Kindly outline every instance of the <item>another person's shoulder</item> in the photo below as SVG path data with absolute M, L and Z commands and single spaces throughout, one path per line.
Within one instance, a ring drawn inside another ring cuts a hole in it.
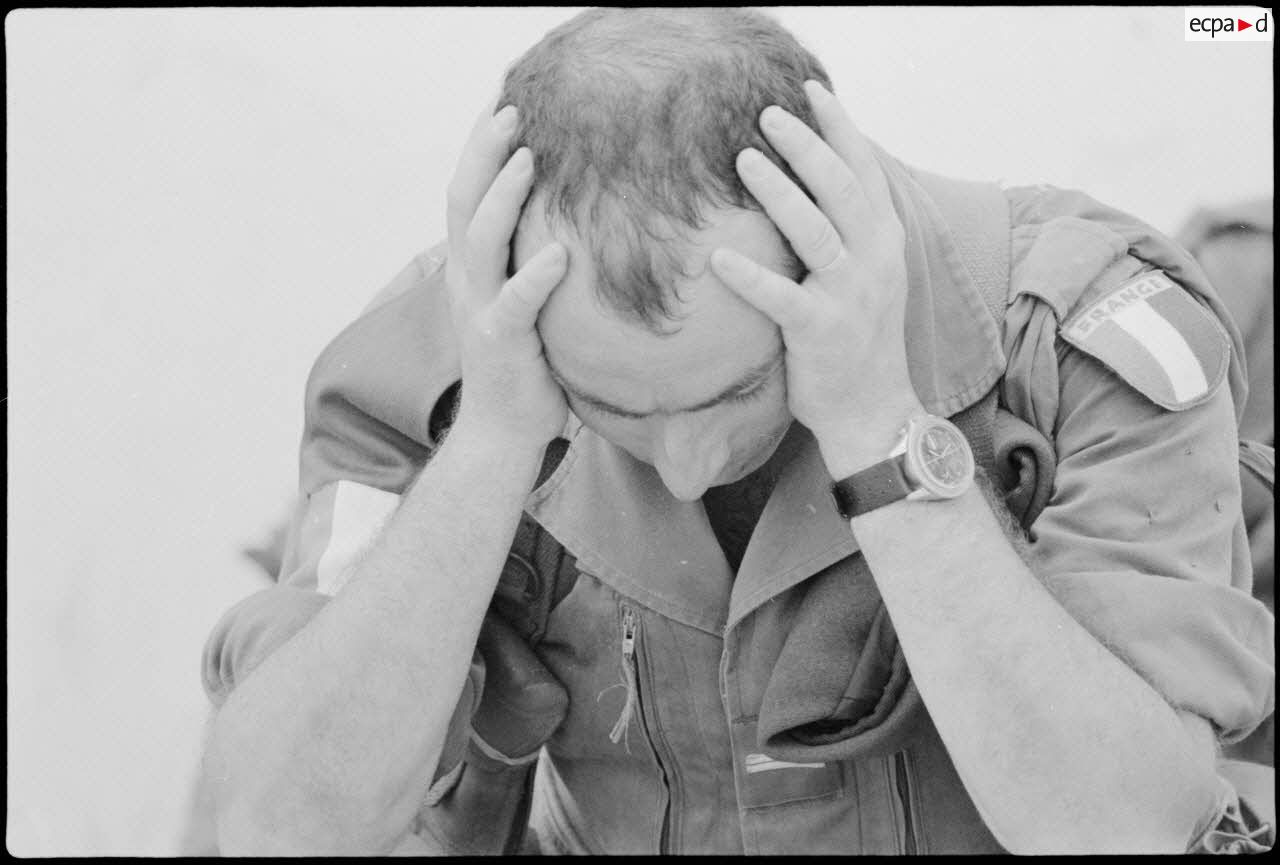
M 1179 231 L 1177 235 L 1178 241 L 1194 254 L 1207 242 L 1230 236 L 1252 235 L 1257 234 L 1272 235 L 1274 227 L 1274 199 L 1268 196 L 1242 200 L 1223 206 L 1207 206 L 1198 208 Z
M 1265 197 L 1198 209 L 1177 234 L 1178 239 L 1195 257 L 1228 308 L 1241 334 L 1245 348 L 1249 378 L 1249 392 L 1240 426 L 1241 436 L 1267 443 L 1274 442 L 1274 277 L 1273 198 Z

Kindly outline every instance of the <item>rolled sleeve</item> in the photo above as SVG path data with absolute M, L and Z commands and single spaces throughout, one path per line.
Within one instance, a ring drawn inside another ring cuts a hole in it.
M 1208 719 L 1224 742 L 1245 737 L 1274 709 L 1274 620 L 1267 608 L 1251 597 L 1249 551 L 1242 518 L 1236 423 L 1230 392 L 1222 386 L 1208 402 L 1180 412 L 1157 408 L 1093 358 L 1068 349 L 1061 359 L 1057 474 L 1051 500 L 1031 528 L 1032 566 L 1067 610 L 1098 639 L 1150 683 L 1174 707 Z
M 261 591 L 244 599 L 225 613 L 214 628 L 206 643 L 203 656 L 203 682 L 206 693 L 215 706 L 221 706 L 239 682 L 310 622 L 330 598 L 318 592 L 282 585 Z M 433 783 L 448 787 L 448 775 L 456 772 L 466 754 L 472 719 L 478 709 L 484 688 L 485 665 L 479 648 L 474 653 L 468 676 L 452 716 Z
M 1221 386 L 1209 401 L 1182 411 L 1166 411 L 1148 401 L 1095 359 L 1071 349 L 1060 355 L 1060 397 L 1056 431 L 1057 471 L 1050 501 L 1030 528 L 1030 564 L 1065 609 L 1105 646 L 1150 684 L 1174 709 L 1206 719 L 1222 743 L 1241 741 L 1275 711 L 1274 619 L 1267 607 L 1251 596 L 1251 564 L 1242 511 L 1236 419 L 1230 391 Z M 1260 852 L 1274 845 L 1274 770 L 1266 768 L 1272 785 L 1233 775 L 1218 761 L 1220 796 L 1195 831 L 1189 851 L 1207 853 Z
M 276 586 L 253 594 L 239 602 L 221 617 L 206 640 L 202 662 L 203 683 L 206 693 L 215 706 L 221 706 L 236 685 L 273 652 L 304 627 L 328 601 L 328 597 L 319 593 L 287 586 Z
M 1218 806 L 1195 834 L 1187 852 L 1197 854 L 1248 854 L 1266 852 L 1275 845 L 1275 815 L 1274 768 L 1241 761 L 1227 760 L 1219 763 L 1220 786 Z

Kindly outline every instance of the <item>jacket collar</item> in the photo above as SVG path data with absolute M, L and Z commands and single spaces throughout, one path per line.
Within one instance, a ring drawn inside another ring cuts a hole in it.
M 679 622 L 717 635 L 722 633 L 733 576 L 709 524 L 701 502 L 681 502 L 670 495 L 654 468 L 637 460 L 580 424 L 569 435 L 571 444 L 553 476 L 528 496 L 526 511 L 574 555 L 581 571 L 592 574 L 622 593 Z
M 578 424 L 561 466 L 527 501 L 526 510 L 576 556 L 580 567 L 626 595 L 677 621 L 718 635 L 762 603 L 858 550 L 848 524 L 838 515 L 827 491 L 831 482 L 814 438 L 803 428 L 791 431 L 803 439 L 780 475 L 749 544 L 735 581 L 700 502 L 684 503 L 670 496 L 655 470 Z M 994 386 L 1005 364 L 995 319 L 966 262 L 992 260 L 1008 262 L 1008 218 L 990 210 L 992 188 L 911 172 L 886 155 L 881 155 L 893 198 L 906 231 L 908 276 L 906 332 L 911 378 L 925 408 L 946 417 L 970 406 Z M 975 209 L 974 201 L 986 201 L 989 210 Z

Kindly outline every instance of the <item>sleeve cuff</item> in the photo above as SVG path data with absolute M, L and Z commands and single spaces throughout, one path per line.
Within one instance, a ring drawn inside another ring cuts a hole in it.
M 1196 854 L 1248 854 L 1266 852 L 1275 845 L 1275 776 L 1273 767 L 1233 760 L 1222 760 L 1219 765 L 1223 790 L 1213 816 L 1197 834 L 1187 853 Z

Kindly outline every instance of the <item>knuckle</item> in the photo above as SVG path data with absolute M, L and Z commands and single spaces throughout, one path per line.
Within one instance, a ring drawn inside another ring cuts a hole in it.
M 793 146 L 797 155 L 806 158 L 816 156 L 822 143 L 818 136 L 806 128 L 793 131 L 794 142 Z
M 805 127 L 804 131 L 797 135 L 794 147 L 797 161 L 805 161 L 811 165 L 826 167 L 828 162 L 827 158 L 831 153 L 831 148 L 827 147 L 827 143 L 809 128 Z
M 816 230 L 812 232 L 807 243 L 807 248 L 810 253 L 816 255 L 827 253 L 834 257 L 838 255 L 840 240 L 829 220 L 823 219 L 821 224 Z
M 840 268 L 846 263 L 847 257 L 847 253 L 843 247 L 839 247 L 831 257 L 827 263 L 818 267 L 814 272 L 820 274 L 824 274 Z
M 851 203 L 857 201 L 861 196 L 861 187 L 856 178 L 846 175 L 842 180 L 836 190 L 835 195 L 836 199 L 843 203 Z
M 461 192 L 451 185 L 446 194 L 446 212 L 449 219 L 452 220 L 465 221 L 470 217 L 468 203 Z
M 468 262 L 475 262 L 485 248 L 486 234 L 481 226 L 474 222 L 468 225 L 464 233 L 464 246 Z

